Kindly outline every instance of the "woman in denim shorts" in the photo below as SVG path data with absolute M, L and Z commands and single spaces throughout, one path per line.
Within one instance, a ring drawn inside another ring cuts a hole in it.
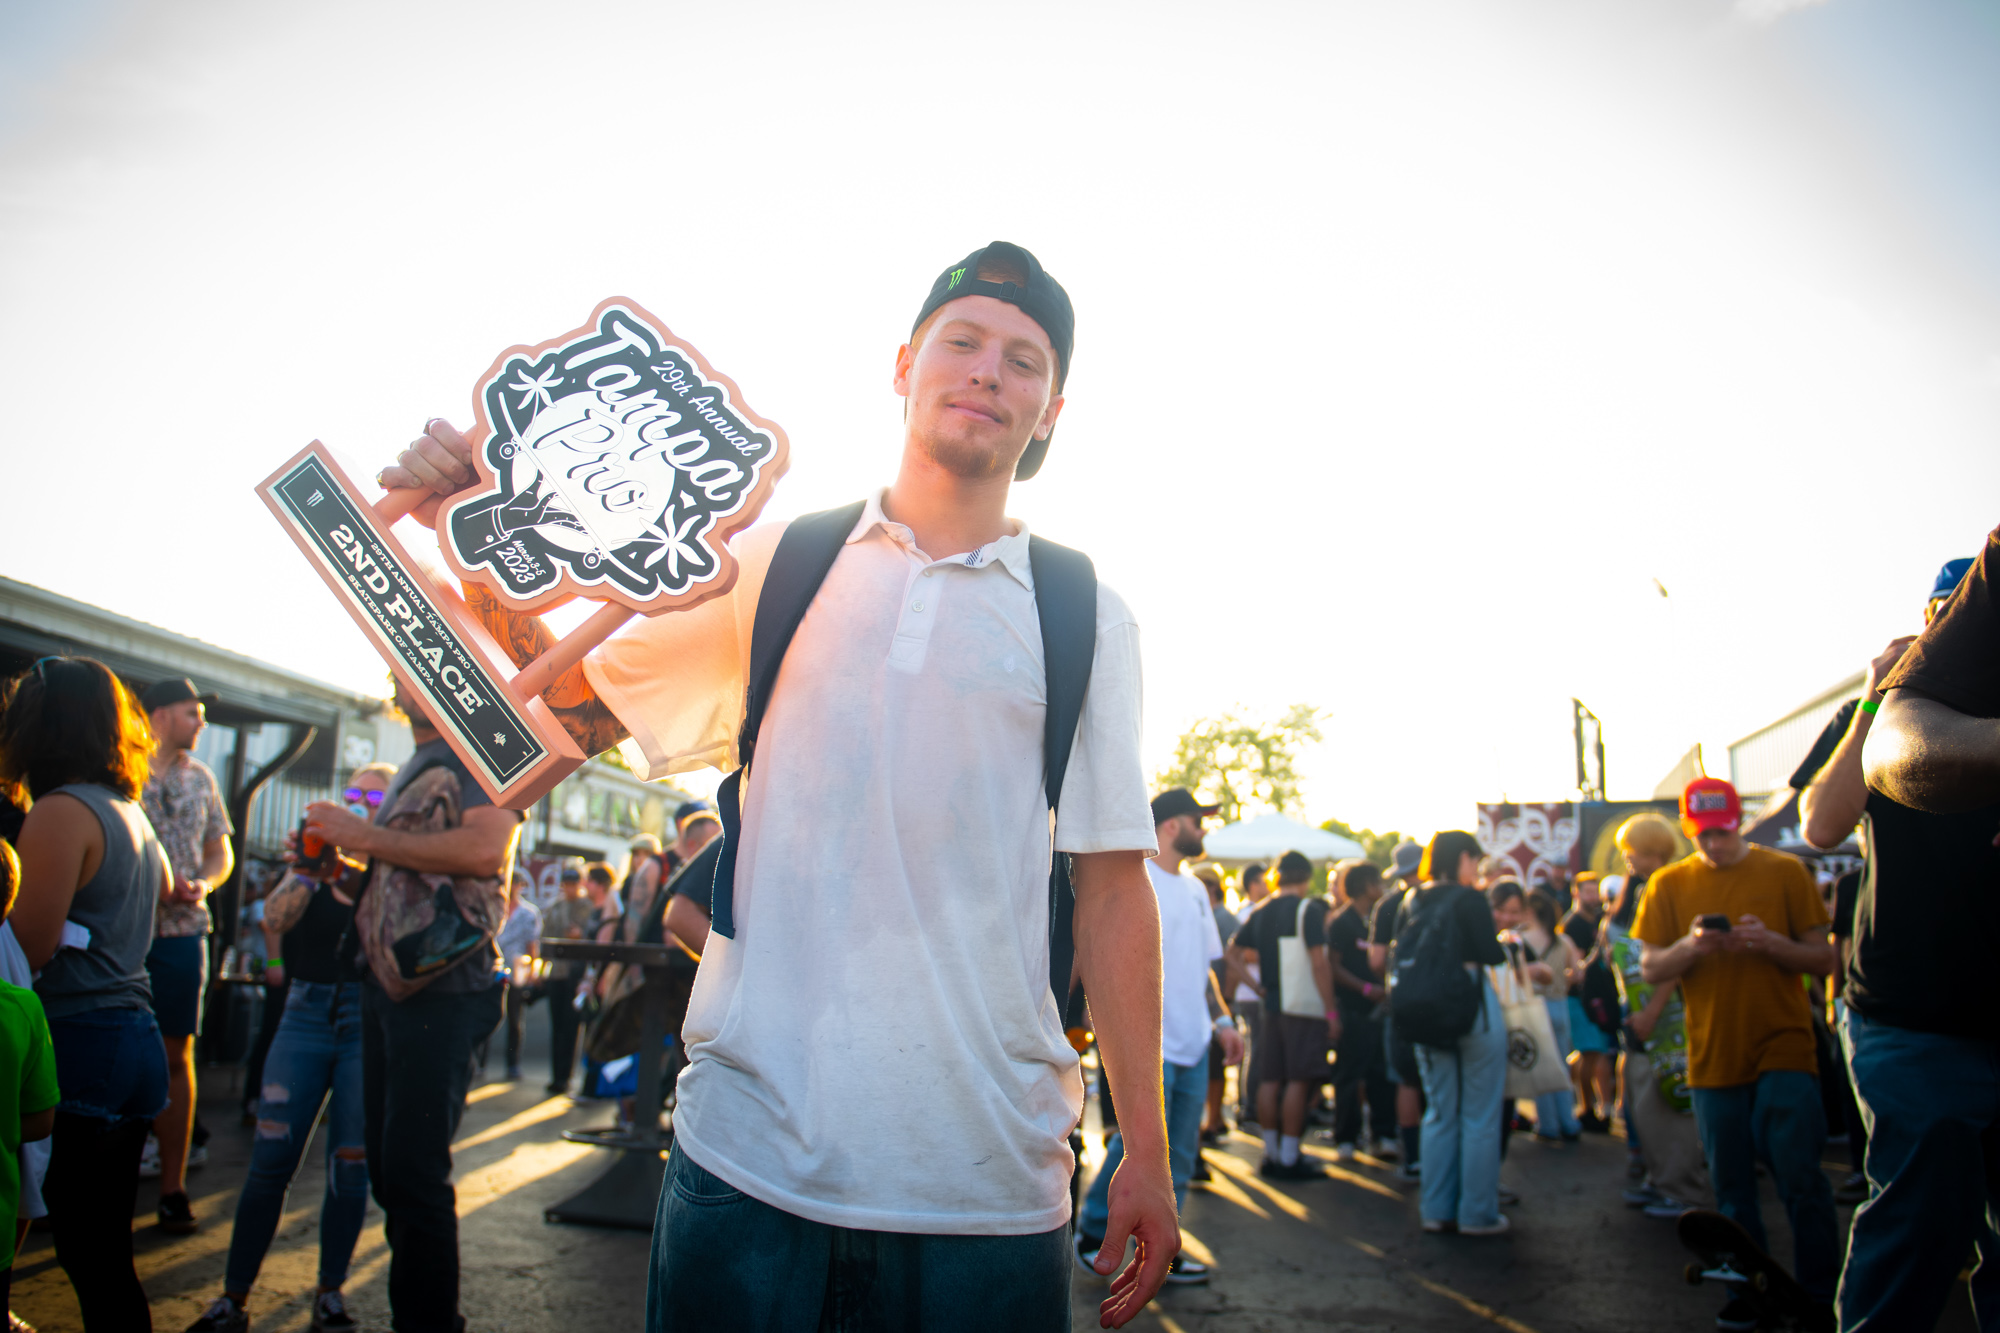
M 36 989 L 48 1017 L 61 1091 L 44 1194 L 53 1214 L 56 1255 L 77 1293 L 86 1331 L 150 1330 L 148 1303 L 132 1263 L 132 1226 L 141 1151 L 151 1122 L 167 1105 L 167 1068 L 145 964 L 157 904 L 172 887 L 167 857 L 138 803 L 152 746 L 148 723 L 128 689 L 103 665 L 89 658 L 46 658 L 0 688 L 0 784 L 19 805 L 31 806 L 18 841 L 24 876 L 10 922 L 31 966 L 41 973 Z

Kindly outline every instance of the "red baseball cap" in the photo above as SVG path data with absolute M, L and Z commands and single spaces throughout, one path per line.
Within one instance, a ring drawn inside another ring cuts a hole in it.
M 1680 799 L 1680 823 L 1684 834 L 1692 840 L 1701 832 L 1723 828 L 1735 828 L 1740 825 L 1742 812 L 1739 794 L 1730 782 L 1714 777 L 1702 777 L 1689 782 Z

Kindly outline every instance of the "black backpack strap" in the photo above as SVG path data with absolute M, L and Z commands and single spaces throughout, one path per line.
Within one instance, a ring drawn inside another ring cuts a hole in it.
M 710 907 L 713 932 L 734 939 L 733 880 L 740 828 L 741 779 L 753 757 L 757 739 L 785 653 L 806 612 L 866 505 L 862 500 L 839 508 L 805 515 L 793 520 L 780 540 L 760 591 L 754 620 L 744 719 L 738 737 L 739 768 L 725 779 L 716 793 L 724 845 L 717 858 Z
M 1097 582 L 1093 562 L 1083 553 L 1030 534 L 1030 562 L 1045 659 L 1047 709 L 1045 721 L 1045 788 L 1050 807 L 1057 808 L 1094 661 L 1097 613 Z M 1075 950 L 1073 922 L 1074 895 L 1068 856 L 1057 852 L 1053 857 L 1050 887 L 1050 985 L 1059 1005 L 1068 1011 Z

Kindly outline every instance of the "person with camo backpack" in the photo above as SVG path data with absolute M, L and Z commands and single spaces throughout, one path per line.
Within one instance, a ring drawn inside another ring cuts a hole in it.
M 394 1326 L 400 1333 L 457 1333 L 465 1324 L 458 1311 L 459 1265 L 457 1217 L 450 1145 L 465 1107 L 475 1049 L 501 1022 L 505 968 L 496 939 L 522 814 L 495 806 L 398 679 L 395 704 L 409 720 L 417 749 L 397 773 L 372 822 L 331 803 L 308 805 L 306 830 L 370 867 L 347 877 L 342 886 L 356 898 L 354 924 L 341 952 L 365 959 L 361 992 L 363 1110 L 367 1175 L 382 1210 L 390 1253 L 389 1294 Z

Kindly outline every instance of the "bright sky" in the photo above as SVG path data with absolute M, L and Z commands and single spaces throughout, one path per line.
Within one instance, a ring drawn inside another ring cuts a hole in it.
M 694 342 L 791 436 L 795 467 L 766 512 L 775 517 L 846 501 L 891 478 L 901 439 L 890 363 L 934 273 L 990 238 L 1024 243 L 1069 287 L 1079 313 L 1070 398 L 1049 464 L 1011 506 L 1037 530 L 1087 549 L 1145 627 L 1149 765 L 1201 715 L 1320 704 L 1329 740 L 1309 757 L 1305 816 L 1419 831 L 1469 823 L 1478 799 L 1564 799 L 1571 787 L 1570 696 L 1604 718 L 1613 797 L 1642 797 L 1694 740 L 1725 773 L 1727 744 L 1853 671 L 1917 618 L 1931 576 L 2000 521 L 2000 20 L 1970 0 L 1695 0 L 1009 5 L 350 3 L 337 6 L 30 0 L 0 9 L 0 358 L 9 384 L 0 572 L 358 689 L 378 690 L 384 669 L 251 492 L 254 482 L 313 437 L 374 473 L 432 414 L 467 420 L 472 383 L 499 349 L 573 328 L 604 295 L 632 296 Z

